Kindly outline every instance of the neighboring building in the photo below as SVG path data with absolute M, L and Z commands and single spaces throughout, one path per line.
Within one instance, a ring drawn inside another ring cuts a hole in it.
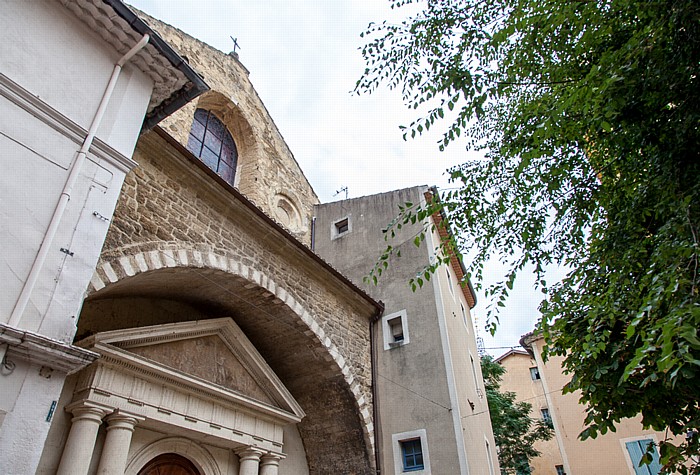
M 440 270 L 427 288 L 414 294 L 406 285 L 411 272 L 430 263 L 440 232 L 429 234 L 430 246 L 407 251 L 379 288 L 361 287 L 361 261 L 367 271 L 383 243 L 381 231 L 404 200 L 434 199 L 434 192 L 422 187 L 322 206 L 250 82 L 248 73 L 235 54 L 225 54 L 140 12 L 138 17 L 119 0 L 7 2 L 1 18 L 0 87 L 0 148 L 7 164 L 2 180 L 3 225 L 0 240 L 6 251 L 0 273 L 6 288 L 2 295 L 0 397 L 0 474 L 152 474 L 261 475 L 291 474 L 452 473 L 495 475 L 498 469 L 469 309 L 475 304 L 472 288 L 458 286 L 464 271 L 458 259 Z M 92 144 L 88 130 L 115 63 L 146 34 L 149 43 L 124 64 Z M 86 140 L 84 165 L 77 151 Z
M 519 401 L 525 401 L 533 404 L 532 417 L 551 420 L 555 433 L 553 440 L 538 443 L 537 447 L 543 454 L 531 462 L 533 475 L 562 475 L 612 474 L 653 475 L 659 473 L 658 453 L 652 465 L 639 467 L 639 462 L 650 442 L 657 443 L 665 439 L 665 433 L 643 429 L 640 417 L 624 420 L 616 425 L 616 432 L 609 432 L 594 439 L 580 440 L 578 436 L 584 428 L 585 406 L 579 403 L 580 393 L 562 394 L 562 389 L 571 377 L 562 373 L 562 357 L 551 355 L 545 364 L 541 358 L 545 340 L 540 336 L 530 333 L 521 338 L 521 344 L 528 352 L 511 350 L 496 360 L 507 369 L 501 385 L 502 390 L 515 392 Z
M 83 295 L 91 278 L 126 174 L 136 165 L 131 157 L 143 124 L 153 124 L 206 89 L 204 82 L 177 54 L 119 1 L 79 2 L 40 1 L 34 2 L 4 1 L 0 18 L 0 153 L 4 161 L 0 183 L 1 220 L 0 239 L 4 252 L 0 264 L 0 279 L 4 285 L 0 298 L 0 424 L 2 428 L 0 473 L 35 473 L 51 418 L 66 375 L 93 361 L 97 355 L 72 344 Z
M 320 205 L 315 207 L 314 247 L 317 252 L 356 282 L 362 282 L 387 244 L 391 244 L 401 254 L 392 256 L 390 265 L 379 278 L 377 287 L 367 284 L 363 288 L 385 304 L 385 314 L 374 328 L 377 420 L 375 426 L 379 432 L 382 474 L 398 474 L 412 469 L 414 473 L 495 475 L 499 471 L 470 310 L 475 304 L 475 295 L 471 285 L 462 286 L 458 283 L 464 279 L 464 267 L 454 255 L 450 265 L 441 265 L 430 280 L 414 292 L 406 283 L 435 261 L 439 244 L 449 230 L 441 224 L 443 218 L 439 213 L 413 225 L 404 225 L 395 238 L 385 242 L 382 229 L 395 217 L 400 206 L 408 202 L 418 205 L 435 198 L 436 191 L 423 186 Z M 416 247 L 413 240 L 422 229 L 431 229 L 433 224 L 439 225 L 427 232 L 424 246 Z M 422 455 L 422 462 L 416 465 L 413 454 L 418 449 Z
M 546 396 L 539 368 L 535 360 L 529 352 L 521 350 L 511 350 L 494 360 L 504 367 L 506 371 L 501 381 L 500 389 L 505 392 L 514 392 L 518 401 L 523 401 L 532 405 L 530 417 L 535 420 L 549 418 L 546 420 L 551 422 L 550 406 Z M 535 448 L 542 454 L 530 461 L 531 475 L 560 475 L 564 469 L 563 461 L 557 437 L 553 437 L 547 441 L 536 441 Z

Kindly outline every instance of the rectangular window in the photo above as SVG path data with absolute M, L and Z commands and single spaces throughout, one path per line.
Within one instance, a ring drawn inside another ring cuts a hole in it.
M 476 393 L 479 398 L 483 398 L 483 394 L 480 388 L 477 375 L 475 363 L 473 358 L 471 354 L 469 356 L 470 360 L 472 373 L 475 391 Z
M 563 465 L 556 465 L 555 467 L 557 475 L 566 475 Z
M 420 438 L 415 439 L 400 441 L 403 461 L 403 471 L 406 472 L 420 470 L 424 469 L 424 465 L 422 447 Z
M 489 442 L 486 439 L 485 444 L 486 449 L 488 464 L 489 470 L 489 474 L 491 475 L 495 475 L 494 463 L 493 465 L 491 450 Z
M 548 408 L 542 408 L 541 411 L 542 419 L 548 426 L 553 427 L 553 424 L 550 412 Z
M 389 343 L 399 343 L 403 342 L 404 338 L 402 321 L 401 320 L 401 315 L 387 321 L 389 326 L 391 339 Z
M 449 289 L 451 294 L 454 296 L 454 292 L 452 280 L 449 269 L 448 267 L 446 270 L 446 272 L 448 284 Z
M 468 332 L 469 330 L 469 325 L 467 317 L 467 313 L 465 308 L 463 304 L 460 303 L 461 314 L 462 314 L 464 325 Z
M 412 475 L 422 474 L 427 475 L 431 474 L 429 447 L 426 430 L 424 429 L 418 429 L 405 432 L 392 434 L 391 438 L 392 442 L 393 463 L 394 467 L 392 475 L 401 475 L 408 472 Z
M 661 469 L 658 452 L 655 447 L 651 448 L 652 454 L 652 460 L 650 464 L 646 465 L 641 465 L 642 458 L 647 452 L 650 445 L 654 444 L 653 439 L 642 439 L 625 443 L 628 452 L 636 475 L 657 475 Z
M 384 349 L 388 350 L 400 347 L 409 343 L 410 339 L 407 323 L 407 314 L 405 309 L 382 317 L 382 329 Z
M 349 231 L 349 223 L 347 218 L 335 223 L 336 230 L 337 234 L 341 234 Z
M 538 380 L 542 379 L 540 377 L 539 371 L 537 367 L 531 367 L 530 369 L 531 379 L 534 380 Z

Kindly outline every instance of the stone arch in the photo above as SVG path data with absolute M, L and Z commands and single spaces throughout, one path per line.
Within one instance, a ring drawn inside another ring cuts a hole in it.
M 221 471 L 213 456 L 203 447 L 192 440 L 180 437 L 168 437 L 156 441 L 142 448 L 129 460 L 125 471 L 125 475 L 138 475 L 139 471 L 149 462 L 159 455 L 170 453 L 174 453 L 189 459 L 204 475 L 221 475 Z
M 138 276 L 168 269 L 186 269 L 206 273 L 210 276 L 214 273 L 220 273 L 242 279 L 247 282 L 246 286 L 257 286 L 267 291 L 278 303 L 282 304 L 292 312 L 298 320 L 297 325 L 304 328 L 304 334 L 312 338 L 322 357 L 343 380 L 346 392 L 351 396 L 361 429 L 368 463 L 374 467 L 374 440 L 371 403 L 365 399 L 360 383 L 356 381 L 350 366 L 339 349 L 313 315 L 285 287 L 274 280 L 263 270 L 250 263 L 215 252 L 180 243 L 157 242 L 138 245 L 131 247 L 121 256 L 110 258 L 101 258 L 91 281 L 87 296 L 89 300 L 98 297 L 102 292 Z

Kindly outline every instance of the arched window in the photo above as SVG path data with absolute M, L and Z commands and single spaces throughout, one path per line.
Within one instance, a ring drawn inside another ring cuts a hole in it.
M 233 138 L 224 125 L 211 111 L 197 108 L 188 140 L 187 148 L 211 169 L 224 179 L 224 180 L 233 186 L 234 182 L 238 153 Z

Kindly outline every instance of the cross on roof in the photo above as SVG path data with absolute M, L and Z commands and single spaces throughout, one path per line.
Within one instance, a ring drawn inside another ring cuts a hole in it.
M 233 51 L 233 53 L 235 53 L 237 48 L 241 48 L 240 47 L 237 41 L 237 38 L 235 38 L 232 36 L 230 36 L 234 44 Z

